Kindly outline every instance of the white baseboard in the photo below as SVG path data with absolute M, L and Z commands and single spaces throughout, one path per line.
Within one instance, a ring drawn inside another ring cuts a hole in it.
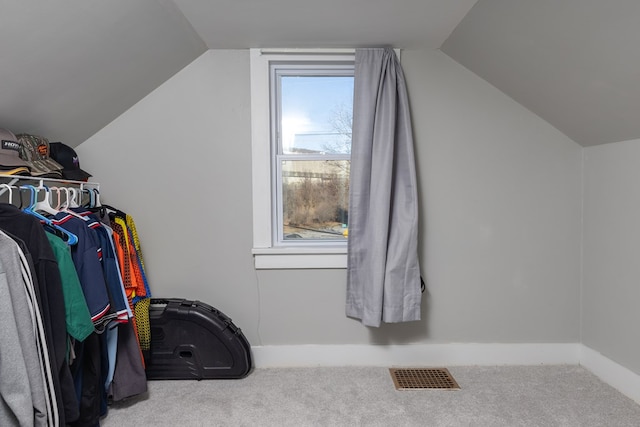
M 604 381 L 638 403 L 640 404 L 640 375 L 628 369 L 606 357 L 600 353 L 586 346 L 581 345 L 580 354 L 580 364 Z
M 462 343 L 458 344 L 375 345 L 295 345 L 253 346 L 252 350 L 255 368 L 284 367 L 307 367 L 320 366 L 325 367 L 348 366 L 382 366 L 386 367 L 453 366 L 538 365 L 542 364 L 553 365 L 564 364 L 581 365 L 607 383 L 640 404 L 640 376 L 590 348 L 578 343 L 500 344 Z
M 575 343 L 508 344 L 484 344 L 480 343 L 464 344 L 455 344 L 378 345 L 304 345 L 258 346 L 252 347 L 256 368 L 277 367 L 342 366 L 421 366 L 510 365 L 565 364 L 579 364 L 580 344 Z

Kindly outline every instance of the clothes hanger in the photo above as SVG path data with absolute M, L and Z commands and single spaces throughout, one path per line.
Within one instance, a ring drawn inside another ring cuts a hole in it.
M 27 207 L 23 209 L 24 212 L 34 216 L 44 223 L 46 225 L 52 228 L 61 232 L 66 238 L 69 245 L 75 245 L 78 241 L 78 237 L 74 234 L 56 224 L 50 219 L 33 210 L 37 203 L 37 189 L 32 185 L 20 186 L 20 188 L 29 190 L 31 198 Z
M 0 188 L 6 188 L 8 192 L 8 202 L 9 204 L 13 204 L 13 190 L 11 186 L 5 183 L 1 183 L 3 184 L 0 184 Z
M 90 212 L 98 212 L 101 217 L 106 215 L 112 212 L 119 212 L 124 215 L 124 213 L 119 211 L 116 209 L 108 205 L 103 205 L 100 200 L 100 192 L 96 187 L 90 190 L 94 195 L 94 205 L 87 208 Z
M 98 189 L 96 188 L 95 188 L 91 190 L 94 194 L 95 198 L 95 206 L 93 207 L 99 207 L 101 206 L 100 199 L 100 193 Z
M 89 219 L 77 213 L 70 209 L 70 205 L 75 198 L 72 194 L 76 194 L 74 188 L 65 187 L 63 188 L 67 195 L 64 205 L 63 203 L 60 208 L 60 212 L 71 215 L 80 219 L 86 222 L 90 221 Z
M 63 187 L 62 190 L 65 194 L 66 195 L 65 199 L 63 203 L 61 203 L 60 209 L 62 210 L 66 209 L 68 205 L 71 198 L 71 192 L 69 188 L 67 187 Z
M 88 200 L 84 203 L 82 203 L 82 207 L 89 209 L 95 206 L 95 196 L 92 190 L 90 189 L 83 189 L 82 188 L 81 193 L 87 193 L 88 197 Z M 81 194 L 81 196 L 81 201 L 83 198 Z
M 121 217 L 126 217 L 126 213 L 110 205 L 106 204 L 102 204 L 100 200 L 100 194 L 98 189 L 95 188 L 91 190 L 96 194 L 96 206 L 87 209 L 93 212 L 99 212 L 102 217 L 106 214 L 114 214 Z
M 57 203 L 55 207 L 52 209 L 59 211 L 62 203 L 61 192 L 62 191 L 60 187 L 51 187 L 49 188 L 50 192 L 52 198 L 53 197 L 53 193 L 55 190 L 57 197 Z
M 97 189 L 93 188 L 86 188 L 82 190 L 82 191 L 87 193 L 89 197 L 87 201 L 83 204 L 83 207 L 87 209 L 92 209 L 98 207 L 100 203 L 99 202 L 99 192 Z
M 20 203 L 18 207 L 18 209 L 22 210 L 23 209 L 24 201 L 22 192 L 22 188 L 18 186 L 15 186 L 14 189 L 16 189 L 18 193 Z
M 67 209 L 80 207 L 79 206 L 78 199 L 78 190 L 72 187 L 69 190 L 71 194 L 71 198 L 68 201 L 66 207 Z
M 34 187 L 36 191 L 35 196 L 35 200 L 36 198 L 35 204 L 30 208 L 35 211 L 49 213 L 47 214 L 53 215 L 57 214 L 59 211 L 53 208 L 50 203 L 49 199 L 50 195 L 50 190 L 45 186 L 41 183 L 39 187 Z M 38 195 L 42 189 L 44 192 L 44 197 L 40 202 L 38 199 Z
M 97 207 L 88 209 L 89 211 L 94 212 L 98 212 L 102 217 L 106 214 L 113 215 L 120 217 L 125 218 L 127 214 L 124 212 L 110 205 L 106 204 L 102 204 L 98 206 Z

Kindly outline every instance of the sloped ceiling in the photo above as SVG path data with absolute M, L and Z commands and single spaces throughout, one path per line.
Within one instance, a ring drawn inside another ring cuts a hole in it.
M 501 90 L 583 146 L 588 146 L 640 138 L 640 0 L 479 0 L 442 46 L 442 51 Z
M 46 1 L 0 0 L 0 126 L 16 133 L 25 132 L 45 136 L 52 141 L 61 141 L 73 146 L 81 143 L 130 107 L 206 50 L 206 46 L 171 0 L 72 0 Z
M 328 47 L 380 45 L 438 48 L 477 0 L 352 0 L 326 0 L 322 2 L 298 0 L 83 0 L 34 1 L 30 0 L 0 0 L 0 126 L 14 131 L 33 133 L 76 146 L 95 133 L 209 48 L 228 48 L 309 46 Z
M 281 47 L 285 48 L 306 47 L 351 47 L 388 46 L 407 48 L 439 48 L 444 41 L 477 0 L 321 0 L 218 0 L 214 1 L 192 0 L 173 0 L 210 48 Z
M 0 0 L 0 125 L 13 131 L 35 133 L 76 147 L 208 49 L 263 47 L 353 47 L 387 45 L 407 49 L 441 49 L 448 55 L 498 88 L 584 146 L 640 138 L 640 47 L 640 0 L 411 0 L 329 0 L 319 1 L 303 0 L 65 0 L 46 2 L 28 0 Z

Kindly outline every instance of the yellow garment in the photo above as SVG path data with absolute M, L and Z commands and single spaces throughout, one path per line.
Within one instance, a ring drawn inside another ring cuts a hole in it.
M 149 318 L 150 296 L 145 290 L 145 298 L 136 302 L 134 310 L 137 322 L 139 343 L 142 350 L 150 350 L 151 336 L 151 331 Z M 140 266 L 144 271 L 144 264 L 142 255 L 140 242 L 133 218 L 129 215 L 126 215 L 126 224 L 130 231 L 133 238 L 133 244 Z
M 130 269 L 129 279 L 134 290 L 131 294 L 131 300 L 136 296 L 143 299 L 138 300 L 133 306 L 138 342 L 142 351 L 150 350 L 151 338 L 151 331 L 149 317 L 150 295 L 148 295 L 144 285 L 144 281 L 141 269 L 143 265 L 140 249 L 140 244 L 133 220 L 128 214 L 126 220 L 119 217 L 114 218 L 115 223 L 122 228 L 124 241 L 122 244 L 125 248 L 126 262 Z M 128 231 L 131 231 L 131 239 Z
M 137 331 L 141 350 L 145 351 L 150 350 L 151 338 L 151 332 L 149 316 L 149 310 L 151 299 L 149 298 L 145 298 L 140 300 L 134 305 L 134 309 L 137 326 Z

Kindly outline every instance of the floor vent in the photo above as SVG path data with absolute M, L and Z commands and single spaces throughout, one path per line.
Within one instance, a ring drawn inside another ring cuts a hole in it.
M 457 383 L 446 368 L 391 368 L 389 370 L 397 390 L 423 390 L 432 389 L 445 390 L 456 390 L 461 389 Z

